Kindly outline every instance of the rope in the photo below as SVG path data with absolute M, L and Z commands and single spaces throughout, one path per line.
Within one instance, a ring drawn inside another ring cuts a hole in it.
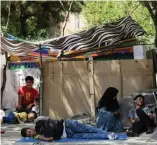
M 133 11 L 134 13 L 139 6 L 141 4 L 139 3 L 140 4 L 136 6 L 130 14 L 130 15 L 133 14 Z

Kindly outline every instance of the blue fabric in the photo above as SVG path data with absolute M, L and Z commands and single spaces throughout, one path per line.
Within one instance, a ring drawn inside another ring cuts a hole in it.
M 121 121 L 114 116 L 112 112 L 106 111 L 106 108 L 104 107 L 100 109 L 99 108 L 96 118 L 96 127 L 106 131 L 109 132 L 122 132 L 122 125 Z
M 12 124 L 16 123 L 16 117 L 13 111 L 9 110 L 8 109 L 5 113 L 6 115 L 7 116 L 3 117 L 3 122 L 5 123 Z
M 75 120 L 66 120 L 65 123 L 65 128 L 67 136 L 67 137 L 72 138 L 87 139 L 105 139 L 109 138 L 107 136 L 108 133 L 106 131 L 99 129 L 95 127 L 93 127 L 89 125 L 81 123 Z
M 74 120 L 66 120 L 65 123 L 65 127 L 66 133 L 68 138 L 62 138 L 59 140 L 53 142 L 74 142 L 89 141 L 106 140 L 108 140 L 107 134 L 108 134 L 106 131 L 99 129 L 95 127 L 90 126 L 90 125 L 79 123 L 78 121 Z M 16 142 L 39 142 L 42 140 L 37 140 L 32 138 L 28 138 L 29 137 L 25 138 L 22 138 Z M 125 133 L 121 134 L 123 133 L 119 134 L 117 134 L 117 136 L 116 140 L 125 140 L 127 139 L 127 135 Z
M 82 139 L 68 138 L 62 138 L 62 139 L 55 141 L 52 142 L 82 142 L 87 141 L 85 142 L 92 141 L 98 141 L 102 140 L 100 141 L 107 140 L 109 139 Z M 46 142 L 44 141 L 38 140 L 28 137 L 26 138 L 22 138 L 16 141 L 17 142 Z M 126 140 L 127 139 L 127 135 L 125 134 L 117 134 L 118 136 L 116 140 Z

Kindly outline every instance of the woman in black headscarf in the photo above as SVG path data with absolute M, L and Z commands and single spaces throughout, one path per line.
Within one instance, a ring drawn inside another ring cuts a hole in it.
M 97 127 L 109 132 L 121 132 L 122 130 L 122 124 L 120 120 L 120 113 L 119 104 L 117 100 L 117 95 L 119 91 L 115 88 L 113 87 L 109 87 L 104 93 L 100 100 L 99 99 L 98 105 L 96 109 L 97 114 L 96 123 Z

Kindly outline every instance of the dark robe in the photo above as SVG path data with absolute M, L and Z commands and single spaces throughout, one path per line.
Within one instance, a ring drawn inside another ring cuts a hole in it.
M 100 110 L 102 107 L 106 107 L 106 110 L 112 112 L 114 112 L 118 110 L 119 108 L 119 104 L 116 97 L 119 91 L 115 88 L 113 87 L 109 87 L 104 93 L 102 97 L 101 98 L 98 103 L 97 110 L 97 112 L 99 108 Z

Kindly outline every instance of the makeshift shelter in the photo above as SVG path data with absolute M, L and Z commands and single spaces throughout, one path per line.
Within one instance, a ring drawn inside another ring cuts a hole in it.
M 83 59 L 87 58 L 91 56 L 95 57 L 103 55 L 108 55 L 109 53 L 124 52 L 124 51 L 129 52 L 132 50 L 128 49 L 125 50 L 121 48 L 124 48 L 129 47 L 140 43 L 136 40 L 136 36 L 140 36 L 144 34 L 145 32 L 141 26 L 139 25 L 129 16 L 121 19 L 117 22 L 111 23 L 104 25 L 92 28 L 88 30 L 71 35 L 57 38 L 39 42 L 30 42 L 24 41 L 14 37 L 6 36 L 9 38 L 3 37 L 1 39 L 1 48 L 11 54 L 11 60 L 17 60 L 22 61 L 34 59 L 39 59 L 39 45 L 41 45 L 42 49 L 42 55 L 44 60 L 57 60 L 57 56 L 61 56 L 63 61 L 64 60 Z M 13 56 L 19 56 L 17 57 L 12 58 L 14 57 Z
M 26 67 L 28 64 L 30 68 L 31 67 L 40 67 L 42 69 L 41 63 L 42 65 L 41 57 L 43 61 L 70 60 L 87 60 L 91 57 L 95 58 L 112 59 L 122 58 L 126 59 L 126 55 L 128 58 L 132 58 L 133 54 L 133 46 L 140 43 L 136 40 L 136 36 L 142 36 L 145 32 L 141 26 L 139 25 L 129 16 L 121 19 L 118 21 L 113 23 L 107 24 L 90 29 L 82 32 L 67 36 L 57 38 L 39 42 L 30 42 L 21 40 L 10 35 L 5 36 L 1 36 L 1 47 L 2 51 L 7 51 L 10 55 L 8 67 L 10 69 L 14 69 L 19 68 L 22 66 Z M 41 98 L 42 100 L 42 95 Z

